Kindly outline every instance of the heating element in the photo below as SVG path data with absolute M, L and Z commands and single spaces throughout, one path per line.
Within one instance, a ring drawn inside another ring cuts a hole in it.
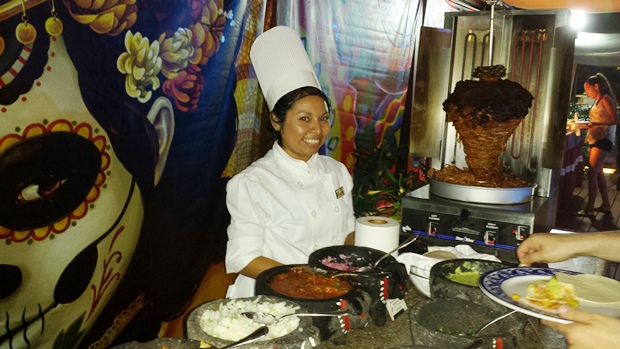
M 545 209 L 549 202 L 546 198 L 535 197 L 527 203 L 507 205 L 474 204 L 441 198 L 430 193 L 429 185 L 425 185 L 402 198 L 401 202 L 402 212 L 401 222 L 403 230 L 414 232 L 419 235 L 421 240 L 432 246 L 454 246 L 460 244 L 465 244 L 470 246 L 479 253 L 491 254 L 508 263 L 518 263 L 515 251 L 520 242 L 533 232 L 547 229 L 538 212 Z

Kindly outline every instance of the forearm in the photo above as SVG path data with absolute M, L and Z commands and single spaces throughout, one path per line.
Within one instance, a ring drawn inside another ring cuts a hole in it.
M 591 122 L 590 122 L 589 126 L 607 126 L 614 125 L 618 124 L 614 121 L 616 120 L 609 120 L 609 121 Z
M 272 259 L 265 257 L 261 256 L 254 259 L 244 268 L 239 272 L 243 275 L 251 278 L 255 278 L 262 272 L 268 269 L 278 266 L 283 265 L 283 264 Z
M 517 249 L 517 254 L 519 261 L 523 264 L 559 262 L 575 257 L 582 256 L 592 256 L 611 261 L 620 262 L 620 231 L 615 231 L 611 232 L 558 234 L 542 233 L 533 234 L 524 241 Z
M 594 256 L 606 260 L 616 262 L 620 262 L 620 231 L 614 231 L 612 232 L 590 233 L 581 235 L 582 239 L 578 242 L 579 246 L 577 256 Z
M 344 245 L 354 245 L 355 239 L 355 232 L 352 232 L 348 234 L 345 240 Z

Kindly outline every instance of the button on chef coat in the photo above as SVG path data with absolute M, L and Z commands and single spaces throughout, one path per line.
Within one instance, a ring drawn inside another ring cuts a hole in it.
M 227 186 L 227 206 L 231 216 L 231 223 L 228 228 L 228 241 L 225 264 L 228 273 L 237 273 L 258 256 L 264 256 L 286 264 L 307 264 L 309 255 L 315 250 L 328 246 L 343 244 L 346 236 L 356 228 L 351 194 L 353 186 L 352 178 L 344 165 L 330 157 L 316 154 L 306 162 L 291 158 L 276 142 L 273 147 L 267 154 L 230 180 Z M 231 298 L 252 296 L 254 292 L 254 279 L 239 275 L 227 296 Z M 344 195 L 338 196 L 336 192 L 340 187 Z

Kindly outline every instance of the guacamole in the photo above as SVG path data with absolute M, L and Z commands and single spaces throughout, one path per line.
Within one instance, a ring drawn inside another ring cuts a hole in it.
M 478 286 L 478 282 L 481 276 L 480 272 L 478 270 L 474 270 L 462 271 L 459 266 L 453 273 L 448 275 L 447 278 L 455 282 L 466 285 L 476 287 Z

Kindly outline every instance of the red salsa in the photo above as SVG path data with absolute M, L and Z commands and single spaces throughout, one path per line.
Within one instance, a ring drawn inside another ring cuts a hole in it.
M 336 277 L 332 278 L 315 274 L 306 266 L 297 266 L 291 268 L 289 271 L 275 275 L 269 282 L 270 288 L 279 293 L 291 297 L 309 299 L 325 299 L 338 297 L 347 293 L 351 290 L 351 283 L 342 277 Z

